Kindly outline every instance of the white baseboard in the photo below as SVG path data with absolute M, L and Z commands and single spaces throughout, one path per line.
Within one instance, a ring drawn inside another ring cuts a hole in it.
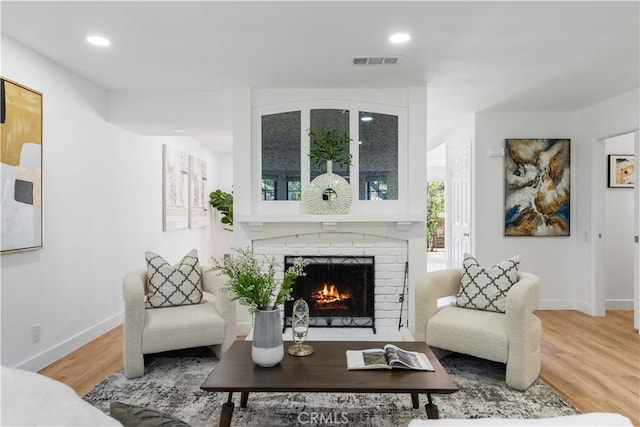
M 585 302 L 580 301 L 576 301 L 578 302 L 575 302 L 575 309 L 581 312 L 594 316 L 596 315 L 594 308 L 592 305 Z
M 123 323 L 123 313 L 121 312 L 114 316 L 46 350 L 25 361 L 20 363 L 15 366 L 17 368 L 35 372 L 45 367 L 89 342 L 119 325 Z
M 572 300 L 550 299 L 541 299 L 539 304 L 538 309 L 543 310 L 574 310 L 578 309 L 576 301 Z
M 237 323 L 236 326 L 236 334 L 239 335 L 249 335 L 249 332 L 250 334 L 252 328 L 252 324 L 250 323 Z
M 605 302 L 605 306 L 607 310 L 634 310 L 634 299 L 607 299 Z

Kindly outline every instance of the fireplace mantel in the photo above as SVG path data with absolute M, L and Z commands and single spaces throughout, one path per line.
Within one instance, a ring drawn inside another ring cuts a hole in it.
M 255 215 L 239 215 L 235 218 L 235 222 L 239 224 L 246 224 L 251 232 L 258 232 L 263 231 L 265 224 L 294 223 L 320 224 L 323 231 L 337 231 L 339 224 L 357 223 L 374 225 L 375 224 L 394 224 L 396 231 L 408 231 L 414 223 L 424 222 L 424 217 L 420 214 L 385 214 L 373 215 L 369 214 L 363 215 L 352 214 L 346 215 L 326 215 L 304 214 L 273 214 L 263 215 L 257 214 Z

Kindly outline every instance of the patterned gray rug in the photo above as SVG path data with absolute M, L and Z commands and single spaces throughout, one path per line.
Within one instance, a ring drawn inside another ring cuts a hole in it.
M 207 426 L 218 425 L 221 407 L 227 398 L 228 393 L 211 393 L 200 390 L 199 386 L 216 364 L 216 360 L 207 349 L 177 352 L 170 352 L 148 358 L 146 362 L 146 373 L 142 378 L 127 380 L 122 372 L 110 376 L 86 395 L 84 399 L 107 413 L 110 401 L 118 401 L 158 410 L 187 422 L 193 426 Z M 405 426 L 414 418 L 426 418 L 424 407 L 426 396 L 421 396 L 421 409 L 412 409 L 410 395 L 382 394 L 250 393 L 248 408 L 239 409 L 239 392 L 234 396 L 236 405 L 232 422 L 232 426 L 291 426 L 338 425 L 382 427 L 393 426 Z M 467 356 L 452 354 L 442 359 L 441 363 L 459 387 L 459 391 L 450 395 L 434 395 L 434 402 L 439 408 L 441 418 L 539 418 L 580 413 L 574 407 L 539 379 L 525 392 L 510 389 L 504 382 L 505 369 L 504 365 Z

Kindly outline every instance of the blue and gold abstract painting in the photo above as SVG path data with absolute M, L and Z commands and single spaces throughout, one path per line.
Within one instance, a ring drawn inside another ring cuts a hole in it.
M 570 139 L 506 139 L 505 147 L 505 236 L 570 236 Z

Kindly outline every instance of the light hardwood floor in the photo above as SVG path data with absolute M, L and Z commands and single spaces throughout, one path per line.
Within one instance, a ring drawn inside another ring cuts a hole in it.
M 630 418 L 635 426 L 640 426 L 640 336 L 633 326 L 633 311 L 608 311 L 605 317 L 594 317 L 575 311 L 555 311 L 545 310 L 537 312 L 543 323 L 542 356 L 541 378 L 576 406 L 581 412 L 618 412 Z
M 640 426 L 640 336 L 633 326 L 633 311 L 608 311 L 606 317 L 592 317 L 576 311 L 556 311 L 542 310 L 537 312 L 543 323 L 542 356 L 542 367 L 541 378 L 566 398 L 582 412 L 618 412 L 630 418 L 635 426 Z M 122 327 L 118 327 L 43 369 L 39 372 L 69 385 L 82 397 L 104 378 L 122 369 L 121 356 Z

